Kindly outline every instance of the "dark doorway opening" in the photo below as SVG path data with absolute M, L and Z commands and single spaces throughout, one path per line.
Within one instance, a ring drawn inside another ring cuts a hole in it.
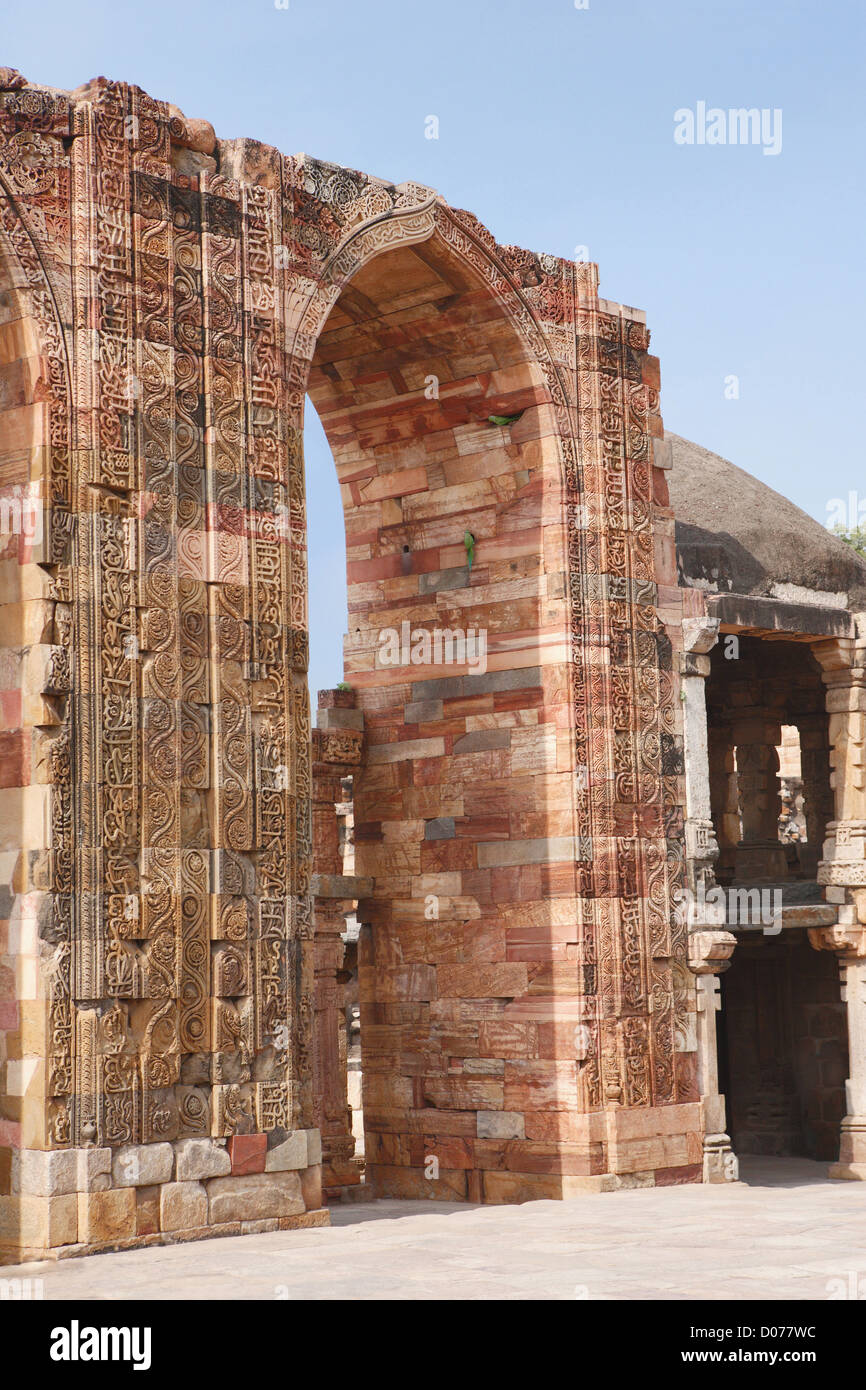
M 814 951 L 804 930 L 786 929 L 776 937 L 760 934 L 741 935 L 729 971 L 721 976 L 722 1008 L 718 1023 L 720 1089 L 726 1097 L 728 1127 L 735 1153 L 798 1157 L 831 1162 L 838 1158 L 840 1122 L 845 1113 L 845 1082 L 848 1072 L 846 1008 L 840 996 L 837 960 L 832 953 Z

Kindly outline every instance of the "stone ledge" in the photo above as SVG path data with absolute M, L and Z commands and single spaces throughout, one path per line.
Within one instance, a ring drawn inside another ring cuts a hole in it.
M 855 626 L 852 614 L 845 609 L 814 604 L 791 602 L 781 599 L 732 593 L 722 594 L 707 594 L 707 607 L 711 616 L 719 620 L 723 632 L 729 628 L 759 636 L 780 632 L 790 633 L 800 637 L 855 637 Z

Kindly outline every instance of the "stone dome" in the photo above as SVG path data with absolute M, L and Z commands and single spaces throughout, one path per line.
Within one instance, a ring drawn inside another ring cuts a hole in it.
M 714 593 L 736 593 L 859 611 L 866 609 L 866 562 L 849 546 L 789 500 L 725 458 L 674 434 L 666 433 L 672 452 L 672 465 L 667 475 L 676 524 L 676 542 L 680 584 Z

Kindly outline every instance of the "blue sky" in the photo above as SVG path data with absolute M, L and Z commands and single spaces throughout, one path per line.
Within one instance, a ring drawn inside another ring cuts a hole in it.
M 737 462 L 824 522 L 829 500 L 855 490 L 866 503 L 862 410 L 864 201 L 863 176 L 866 9 L 854 0 L 655 0 L 592 0 L 580 11 L 571 0 L 291 0 L 283 11 L 270 0 L 153 0 L 135 5 L 76 0 L 43 0 L 4 17 L 0 59 L 34 81 L 69 89 L 99 74 L 128 80 L 214 124 L 220 137 L 252 136 L 289 152 L 303 151 L 397 181 L 410 178 L 436 187 L 450 203 L 472 210 L 499 240 L 567 256 L 583 245 L 600 265 L 601 294 L 645 309 L 662 367 L 662 407 L 666 425 Z M 310 520 L 312 691 L 340 680 L 345 608 L 341 509 L 328 447 L 312 414 L 306 442 Z M 783 147 L 776 157 L 753 145 L 676 145 L 673 113 L 701 102 L 710 107 L 780 108 Z M 425 117 L 439 118 L 439 140 L 425 139 Z M 725 379 L 739 378 L 739 399 L 725 399 Z

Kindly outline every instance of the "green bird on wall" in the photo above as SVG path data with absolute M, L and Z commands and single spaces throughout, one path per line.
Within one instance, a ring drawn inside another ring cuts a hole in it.
M 488 423 L 493 425 L 502 427 L 510 425 L 519 420 L 524 412 L 522 411 L 512 415 L 499 415 L 493 414 L 488 416 Z
M 467 555 L 468 568 L 471 569 L 474 560 L 475 548 L 475 537 L 468 529 L 464 533 L 464 543 Z

